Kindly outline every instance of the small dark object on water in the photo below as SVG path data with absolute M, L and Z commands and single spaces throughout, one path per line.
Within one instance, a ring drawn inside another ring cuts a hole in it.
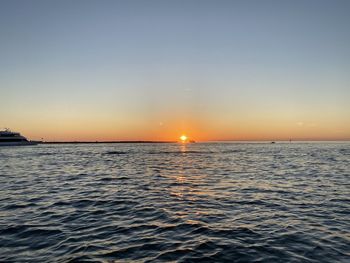
M 275 144 L 274 140 L 273 142 L 272 140 L 271 144 Z

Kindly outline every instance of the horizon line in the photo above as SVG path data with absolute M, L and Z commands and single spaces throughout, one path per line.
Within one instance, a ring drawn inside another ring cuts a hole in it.
M 118 143 L 182 143 L 181 141 L 167 140 L 133 140 L 99 141 L 77 141 L 73 140 L 75 141 L 41 141 L 40 144 L 89 144 Z M 289 140 L 285 139 L 281 140 L 271 140 L 267 139 L 255 140 L 249 139 L 251 140 L 239 140 L 235 139 L 237 140 L 208 140 L 194 141 L 195 143 L 218 142 L 349 142 L 350 140 L 350 139 L 303 139 Z

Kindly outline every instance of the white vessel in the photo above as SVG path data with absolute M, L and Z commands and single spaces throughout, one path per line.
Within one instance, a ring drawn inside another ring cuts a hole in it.
M 38 141 L 30 141 L 19 133 L 17 132 L 12 132 L 12 131 L 8 129 L 4 129 L 6 130 L 0 131 L 0 146 L 14 146 L 31 145 L 35 145 L 39 143 Z

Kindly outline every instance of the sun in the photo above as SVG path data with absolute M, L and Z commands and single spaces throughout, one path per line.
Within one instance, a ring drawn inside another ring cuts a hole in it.
M 184 135 L 180 136 L 181 143 L 182 142 L 186 142 L 188 138 L 186 135 Z

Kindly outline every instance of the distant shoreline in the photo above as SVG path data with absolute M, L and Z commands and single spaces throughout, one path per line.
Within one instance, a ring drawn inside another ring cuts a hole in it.
M 40 144 L 103 144 L 122 143 L 177 143 L 177 141 L 61 141 L 57 142 L 53 141 L 52 142 L 48 141 L 49 142 L 40 142 Z

